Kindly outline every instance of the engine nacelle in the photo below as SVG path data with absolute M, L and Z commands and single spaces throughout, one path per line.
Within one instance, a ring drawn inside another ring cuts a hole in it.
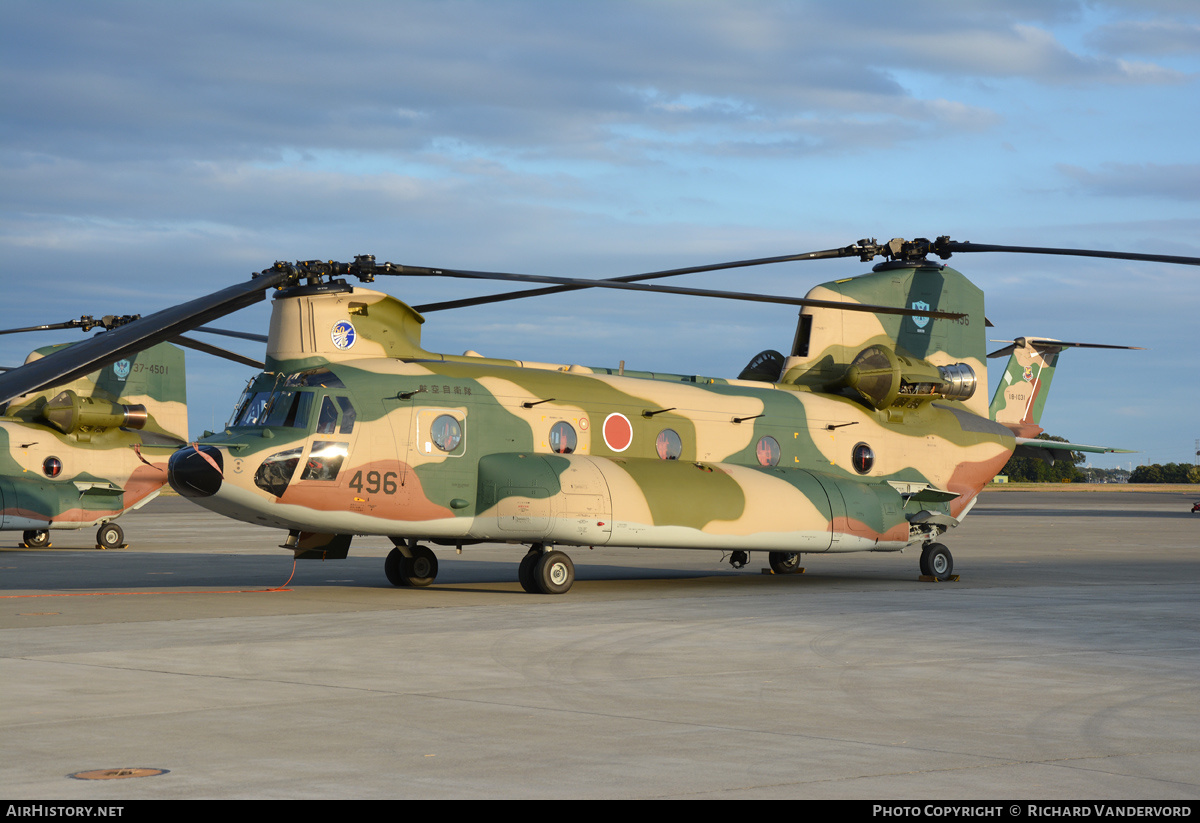
M 965 400 L 973 395 L 977 385 L 977 379 L 973 369 L 965 363 L 957 363 L 946 366 L 935 366 L 927 361 L 899 355 L 886 346 L 874 345 L 862 350 L 853 360 L 840 383 L 853 389 L 875 408 L 881 410 L 891 407 L 915 407 L 921 403 L 937 397 L 953 400 Z
M 81 397 L 72 390 L 65 390 L 46 403 L 42 410 L 43 417 L 52 425 L 65 434 L 90 432 L 117 427 L 141 430 L 148 420 L 147 407 L 140 404 L 126 405 L 90 397 Z

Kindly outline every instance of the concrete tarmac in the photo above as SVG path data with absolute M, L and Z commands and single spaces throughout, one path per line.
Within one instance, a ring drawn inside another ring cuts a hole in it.
M 918 552 L 804 556 L 805 575 L 764 575 L 765 554 L 737 571 L 717 552 L 574 549 L 577 583 L 565 597 L 528 595 L 515 582 L 520 546 L 437 549 L 441 575 L 429 589 L 394 589 L 383 576 L 384 538 L 356 538 L 348 560 L 295 563 L 279 545 L 284 534 L 223 519 L 178 498 L 163 498 L 121 519 L 130 549 L 93 550 L 93 531 L 54 532 L 52 549 L 19 550 L 19 533 L 0 534 L 0 797 L 110 801 L 156 798 L 609 798 L 1116 799 L 1175 800 L 1200 798 L 1200 515 L 1188 512 L 1199 492 L 987 492 L 964 524 L 943 539 L 955 556 L 956 583 L 919 582 Z M 74 773 L 127 768 L 165 769 L 157 776 L 85 781 Z

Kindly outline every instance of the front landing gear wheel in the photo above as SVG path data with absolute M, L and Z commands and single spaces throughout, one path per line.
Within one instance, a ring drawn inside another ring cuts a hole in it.
M 384 569 L 388 580 L 393 586 L 402 587 L 407 585 L 404 578 L 400 574 L 401 565 L 404 557 L 398 548 L 393 548 L 386 557 Z
M 546 594 L 564 594 L 572 587 L 575 575 L 572 561 L 565 553 L 557 551 L 550 551 L 540 556 L 532 568 L 532 578 L 538 592 Z
M 732 551 L 729 562 L 731 566 L 736 569 L 740 569 L 746 566 L 749 561 L 749 556 L 748 552 L 740 550 Z
M 98 530 L 96 536 L 96 540 L 100 547 L 104 549 L 109 549 L 120 548 L 123 544 L 123 531 L 120 526 L 114 523 L 109 523 L 101 526 Z
M 26 547 L 31 548 L 41 548 L 49 545 L 50 539 L 48 530 L 29 530 L 23 532 L 23 541 Z
M 400 587 L 427 587 L 433 583 L 438 573 L 438 561 L 433 551 L 426 546 L 416 545 L 408 549 L 408 555 L 399 548 L 394 548 L 385 559 L 385 574 L 392 585 Z
M 775 574 L 795 574 L 800 568 L 801 557 L 800 553 L 770 552 L 768 557 L 770 567 Z
M 418 545 L 411 548 L 411 556 L 403 558 L 401 565 L 401 576 L 406 580 L 406 585 L 414 587 L 427 587 L 433 583 L 438 573 L 438 561 L 432 550 L 425 546 Z
M 939 543 L 931 543 L 924 547 L 920 560 L 920 567 L 923 574 L 934 578 L 940 581 L 948 580 L 951 576 L 953 571 L 953 558 L 947 547 Z
M 533 570 L 537 563 L 541 559 L 541 554 L 535 549 L 531 549 L 522 559 L 519 566 L 518 575 L 520 584 L 523 590 L 528 593 L 540 593 L 533 575 Z

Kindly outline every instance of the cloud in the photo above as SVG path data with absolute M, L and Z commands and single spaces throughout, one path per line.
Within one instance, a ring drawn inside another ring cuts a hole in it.
M 1111 55 L 1137 54 L 1155 56 L 1164 56 L 1178 54 L 1195 54 L 1200 51 L 1200 25 L 1177 20 L 1154 20 L 1150 21 L 1124 21 L 1099 27 L 1089 36 L 1089 43 L 1098 50 Z
M 1092 171 L 1076 166 L 1061 163 L 1056 166 L 1057 170 L 1090 193 L 1115 197 L 1165 198 L 1173 200 L 1194 201 L 1200 200 L 1200 164 L 1160 164 L 1150 163 L 1136 164 L 1109 162 L 1101 165 L 1099 171 Z

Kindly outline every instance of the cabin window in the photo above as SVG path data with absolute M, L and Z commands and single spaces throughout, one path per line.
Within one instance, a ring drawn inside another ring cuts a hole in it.
M 63 466 L 62 462 L 59 458 L 51 456 L 45 459 L 42 466 L 43 472 L 48 478 L 54 478 L 61 474 Z
M 458 420 L 449 415 L 440 415 L 434 420 L 430 430 L 431 439 L 434 445 L 443 452 L 453 452 L 462 440 L 462 429 Z
M 291 480 L 300 459 L 302 448 L 295 448 L 271 455 L 265 459 L 255 474 L 255 484 L 265 491 L 277 497 L 283 494 Z
M 337 442 L 317 441 L 314 442 L 301 479 L 317 481 L 331 481 L 335 480 L 348 453 L 349 444 L 345 442 Z
M 566 454 L 573 453 L 577 446 L 577 436 L 573 427 L 565 421 L 558 421 L 551 428 L 549 436 L 549 444 L 552 451 L 559 454 Z
M 679 460 L 682 449 L 681 437 L 672 429 L 668 428 L 661 431 L 656 438 L 656 450 L 660 459 L 665 460 Z
M 756 456 L 760 465 L 767 467 L 777 465 L 780 459 L 781 451 L 779 444 L 772 436 L 763 436 L 758 442 L 756 449 Z
M 869 472 L 873 466 L 875 458 L 873 451 L 867 444 L 861 442 L 856 444 L 852 452 L 852 465 L 857 472 L 861 474 L 865 474 Z

